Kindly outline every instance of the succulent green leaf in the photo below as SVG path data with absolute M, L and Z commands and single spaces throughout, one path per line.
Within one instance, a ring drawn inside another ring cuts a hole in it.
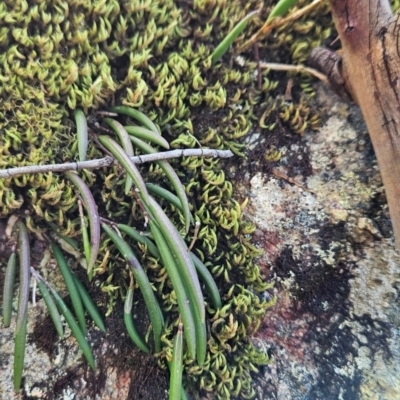
M 25 322 L 28 308 L 29 291 L 30 277 L 30 268 L 31 264 L 30 257 L 30 250 L 28 233 L 26 227 L 21 221 L 19 224 L 18 243 L 18 251 L 20 268 L 19 275 L 20 279 L 18 307 L 17 314 L 16 329 L 17 333 Z
M 20 326 L 16 333 L 14 341 L 14 361 L 13 374 L 14 390 L 18 391 L 21 385 L 23 369 L 24 366 L 25 352 L 27 333 L 27 314 L 24 319 L 20 321 Z
M 117 135 L 122 146 L 125 152 L 129 157 L 133 157 L 134 155 L 133 147 L 128 133 L 122 124 L 117 121 L 110 118 L 105 118 L 104 121 Z M 128 195 L 132 187 L 133 182 L 132 178 L 128 175 L 125 182 L 125 194 Z
M 62 274 L 68 290 L 69 295 L 81 329 L 84 335 L 86 332 L 86 325 L 84 311 L 82 303 L 82 300 L 74 280 L 73 275 L 63 255 L 61 250 L 56 243 L 52 243 L 52 249 L 54 256 Z
M 160 254 L 157 248 L 151 240 L 145 236 L 141 235 L 138 231 L 131 227 L 127 225 L 123 224 L 118 224 L 117 226 L 119 230 L 125 233 L 132 238 L 138 242 L 144 245 L 146 245 L 150 253 L 153 257 L 159 258 Z
M 178 268 L 188 292 L 189 298 L 195 307 L 200 316 L 202 322 L 205 318 L 204 301 L 197 273 L 192 260 L 189 254 L 188 249 L 185 243 L 176 228 L 156 201 L 150 196 L 149 210 L 152 217 L 157 223 L 170 250 L 176 259 Z
M 77 288 L 82 301 L 84 307 L 94 322 L 98 327 L 98 328 L 104 332 L 107 332 L 102 318 L 98 310 L 98 309 L 81 282 L 75 274 L 72 274 L 75 284 Z
M 161 336 L 164 322 L 161 310 L 147 276 L 144 271 L 129 245 L 121 238 L 109 227 L 105 224 L 101 224 L 104 230 L 116 246 L 123 257 L 130 266 L 133 275 L 138 284 L 148 309 L 153 329 L 156 352 L 159 352 L 161 348 Z
M 74 113 L 76 124 L 77 129 L 78 149 L 79 157 L 79 161 L 85 161 L 86 159 L 88 143 L 88 132 L 87 121 L 85 116 L 82 110 L 76 109 Z
M 139 194 L 144 202 L 147 203 L 148 199 L 148 192 L 145 185 L 144 181 L 139 171 L 135 165 L 126 153 L 121 146 L 108 136 L 99 136 L 99 140 L 112 154 L 125 170 L 126 172 L 132 179 L 139 191 Z
M 190 255 L 192 259 L 200 279 L 204 284 L 211 299 L 215 309 L 218 309 L 222 307 L 222 302 L 218 288 L 211 274 L 207 268 L 199 258 L 195 254 L 191 252 Z
M 258 11 L 253 11 L 244 17 L 221 42 L 214 51 L 211 56 L 212 64 L 213 65 L 227 52 L 229 48 L 237 37 L 241 34 L 246 27 L 249 21 L 255 17 L 258 13 Z
M 124 305 L 124 322 L 129 335 L 134 343 L 144 352 L 146 353 L 150 352 L 148 347 L 139 334 L 134 324 L 132 314 L 133 288 L 129 288 L 127 294 Z
M 195 321 L 196 337 L 196 354 L 197 358 L 196 359 L 199 366 L 202 367 L 204 363 L 207 351 L 207 334 L 205 321 L 201 321 L 199 318 L 195 318 L 194 323 Z
M 148 129 L 156 133 L 160 133 L 159 128 L 155 125 L 153 121 L 143 113 L 136 109 L 126 106 L 115 106 L 110 108 L 110 111 L 113 112 L 120 114 L 126 115 L 138 121 L 144 126 Z
M 21 384 L 24 363 L 27 331 L 27 318 L 29 293 L 30 275 L 30 252 L 28 232 L 24 224 L 20 221 L 19 225 L 18 242 L 18 248 L 20 268 L 20 282 L 18 304 L 16 325 L 14 347 L 14 389 L 18 390 Z
M 170 379 L 169 396 L 169 400 L 181 400 L 182 386 L 183 360 L 183 342 L 182 323 L 179 323 L 178 327 L 178 331 L 175 338 L 173 348 L 173 356 L 172 361 L 170 367 Z
M 11 322 L 13 296 L 16 271 L 16 254 L 13 252 L 10 256 L 7 264 L 4 281 L 3 296 L 3 323 L 4 327 L 9 327 Z
M 85 221 L 85 220 L 82 215 L 81 220 L 81 228 L 83 245 L 85 257 L 87 265 L 89 265 L 89 263 L 91 252 L 91 247 L 90 243 L 89 234 Z M 88 274 L 91 275 L 91 274 L 92 273 Z
M 89 344 L 85 338 L 84 334 L 78 325 L 73 315 L 59 295 L 54 289 L 51 289 L 54 299 L 57 304 L 60 311 L 63 315 L 67 323 L 71 330 L 73 335 L 76 339 L 82 351 L 92 370 L 95 370 L 95 363 L 92 351 Z
M 63 337 L 64 334 L 61 319 L 61 317 L 59 313 L 56 305 L 50 293 L 44 283 L 39 279 L 37 279 L 37 285 L 49 312 L 49 314 L 58 333 L 59 337 Z
M 170 147 L 169 143 L 157 132 L 155 132 L 146 128 L 139 126 L 125 126 L 125 128 L 128 134 L 136 137 L 140 139 L 146 140 L 158 145 L 166 149 L 169 149 Z
M 98 212 L 97 207 L 92 194 L 89 188 L 86 184 L 76 173 L 72 172 L 67 172 L 65 175 L 77 188 L 81 196 L 85 206 L 87 213 L 89 221 L 90 233 L 90 258 L 87 263 L 88 276 L 91 276 L 92 271 L 98 255 L 100 244 L 100 220 Z
M 267 21 L 270 20 L 275 17 L 279 17 L 283 16 L 286 12 L 298 2 L 298 0 L 280 0 L 275 6 L 272 10 L 268 17 Z
M 179 309 L 182 319 L 189 356 L 194 360 L 196 356 L 196 334 L 194 318 L 190 305 L 190 300 L 187 292 L 176 264 L 176 261 L 161 231 L 153 220 L 149 222 L 151 231 L 153 235 L 160 253 L 163 264 L 167 271 L 176 295 Z
M 183 214 L 185 221 L 185 229 L 187 233 L 189 230 L 190 222 L 192 218 L 188 201 L 185 190 L 178 176 L 175 171 L 168 162 L 160 160 L 156 162 L 157 164 L 163 171 L 169 180 L 177 195 L 180 201 L 181 205 L 183 209 Z M 141 149 L 144 153 L 149 154 L 156 153 L 155 149 L 140 139 L 131 136 L 131 140 L 135 146 Z
M 58 237 L 62 239 L 70 245 L 73 249 L 77 251 L 79 250 L 79 246 L 77 241 L 72 238 L 66 236 L 60 233 L 58 229 L 57 225 L 51 222 L 46 221 L 47 224 Z

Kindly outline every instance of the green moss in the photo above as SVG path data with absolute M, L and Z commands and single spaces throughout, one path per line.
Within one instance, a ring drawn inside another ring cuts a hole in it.
M 260 7 L 261 1 L 212 0 L 177 2 L 167 0 L 123 1 L 90 1 L 70 0 L 44 1 L 7 0 L 0 3 L 0 168 L 37 164 L 58 163 L 77 159 L 77 145 L 71 111 L 78 107 L 88 113 L 92 124 L 98 122 L 97 109 L 116 103 L 139 107 L 159 125 L 164 136 L 177 148 L 201 146 L 220 149 L 230 149 L 238 155 L 246 155 L 246 146 L 240 141 L 253 129 L 264 129 L 267 133 L 279 126 L 284 126 L 294 134 L 319 125 L 318 115 L 305 92 L 313 93 L 310 81 L 296 74 L 296 101 L 289 106 L 282 100 L 287 74 L 263 71 L 259 90 L 256 75 L 257 67 L 253 52 L 249 51 L 237 58 L 230 51 L 212 69 L 210 57 L 215 46 L 245 14 Z M 257 329 L 270 303 L 261 300 L 260 294 L 269 288 L 254 260 L 261 253 L 251 243 L 252 225 L 242 219 L 242 210 L 221 160 L 189 157 L 171 162 L 181 175 L 196 218 L 201 225 L 194 251 L 203 260 L 217 280 L 224 302 L 223 310 L 214 310 L 208 304 L 209 351 L 203 369 L 186 361 L 186 387 L 195 393 L 211 391 L 221 398 L 253 396 L 252 374 L 257 372 L 257 365 L 268 362 L 267 354 L 255 348 L 249 338 Z M 0 180 L 0 218 L 16 213 L 27 215 L 27 226 L 32 233 L 48 230 L 45 221 L 56 223 L 64 235 L 80 237 L 76 196 L 71 184 L 61 176 L 49 173 Z M 323 42 L 331 34 L 332 28 L 326 5 L 321 6 L 309 15 L 282 28 L 259 44 L 260 57 L 268 61 L 303 63 L 310 50 Z M 94 194 L 101 215 L 117 222 L 122 221 L 143 230 L 143 216 L 134 199 L 124 194 L 124 177 L 115 166 L 106 170 L 81 173 Z M 129 276 L 110 241 L 104 237 L 96 270 L 102 289 L 108 296 L 108 312 L 126 291 Z M 178 317 L 175 297 L 164 269 L 140 246 L 143 263 L 168 316 L 168 326 L 165 331 L 163 351 L 158 355 L 161 366 L 171 354 L 172 328 Z M 168 185 L 156 164 L 140 168 L 147 181 Z M 238 45 L 248 38 L 262 25 L 269 12 L 268 6 L 237 40 Z M 183 232 L 182 216 L 172 205 L 162 203 L 170 217 Z M 90 141 L 88 159 L 102 156 L 94 142 Z

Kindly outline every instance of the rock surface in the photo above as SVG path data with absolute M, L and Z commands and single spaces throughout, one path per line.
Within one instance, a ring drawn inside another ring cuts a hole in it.
M 400 267 L 399 253 L 395 249 L 383 188 L 372 147 L 358 107 L 343 104 L 327 88 L 319 88 L 318 99 L 326 119 L 320 132 L 308 132 L 298 145 L 307 148 L 312 172 L 308 177 L 296 176 L 290 165 L 296 155 L 296 147 L 280 149 L 284 156 L 272 175 L 257 173 L 249 177 L 250 186 L 244 186 L 241 191 L 250 198 L 246 216 L 257 224 L 258 244 L 266 251 L 261 263 L 269 279 L 274 280 L 277 303 L 267 314 L 258 336 L 261 345 L 273 355 L 274 362 L 264 369 L 258 390 L 258 399 L 352 399 L 400 399 L 400 315 L 399 311 Z M 285 179 L 288 170 L 293 174 Z
M 259 262 L 267 278 L 275 282 L 276 306 L 269 311 L 255 341 L 273 356 L 274 361 L 262 370 L 257 385 L 258 399 L 299 399 L 306 400 L 329 399 L 400 399 L 400 393 L 400 257 L 395 248 L 383 189 L 371 144 L 358 108 L 344 104 L 327 88 L 320 87 L 317 100 L 325 120 L 320 132 L 308 132 L 291 145 L 280 149 L 283 158 L 265 173 L 262 165 L 249 169 L 238 190 L 242 197 L 250 197 L 245 215 L 257 225 L 255 240 L 266 252 Z M 111 362 L 102 364 L 102 372 L 95 382 L 88 380 L 82 369 L 82 363 L 72 338 L 57 344 L 58 353 L 55 357 L 37 348 L 38 324 L 45 324 L 43 303 L 31 311 L 29 329 L 23 399 L 118 399 L 147 398 L 140 394 L 133 398 L 129 388 L 133 378 L 141 384 L 147 380 L 150 370 L 157 371 L 155 365 L 146 365 L 146 374 L 134 377 L 127 373 L 121 373 Z M 6 400 L 13 398 L 12 383 L 12 326 L 8 329 L 1 329 L 0 398 Z M 90 339 L 95 345 L 96 353 L 120 358 L 122 353 L 109 337 L 106 341 L 93 330 Z M 291 167 L 306 156 L 309 172 Z M 159 400 L 166 395 L 162 387 L 152 398 Z M 49 387 L 58 388 L 59 392 L 49 392 Z M 40 332 L 47 332 L 44 325 Z

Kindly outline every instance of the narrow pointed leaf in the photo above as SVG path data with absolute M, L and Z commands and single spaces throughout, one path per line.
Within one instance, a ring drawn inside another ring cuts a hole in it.
M 76 123 L 77 133 L 78 145 L 79 161 L 85 161 L 86 159 L 88 143 L 88 132 L 87 121 L 85 116 L 82 110 L 76 109 L 74 114 Z
M 58 231 L 58 229 L 57 225 L 51 222 L 48 222 L 46 221 L 47 224 L 58 237 L 62 239 L 70 245 L 73 249 L 77 251 L 79 250 L 79 246 L 77 241 L 72 238 L 66 236 L 62 234 Z
M 125 301 L 124 306 L 124 322 L 128 333 L 132 340 L 143 352 L 148 353 L 149 349 L 148 347 L 139 334 L 134 325 L 132 314 L 133 289 L 129 287 Z
M 176 264 L 176 261 L 169 247 L 168 246 L 162 233 L 154 221 L 150 221 L 149 224 L 158 248 L 159 249 L 162 262 L 167 271 L 176 295 L 177 301 L 183 324 L 187 347 L 189 355 L 192 359 L 196 359 L 196 332 L 194 318 L 190 305 L 190 300 L 186 289 Z
M 182 276 L 183 281 L 187 289 L 189 298 L 194 305 L 203 322 L 205 318 L 205 311 L 203 297 L 197 273 L 192 260 L 185 243 L 176 228 L 155 200 L 150 195 L 150 200 L 149 207 L 150 213 L 157 223 L 170 249 L 177 261 L 177 265 Z
M 192 220 L 192 216 L 190 212 L 189 202 L 188 201 L 185 190 L 178 176 L 175 171 L 168 162 L 159 160 L 156 163 L 163 171 L 169 180 L 177 195 L 181 203 L 183 210 L 183 214 L 185 222 L 185 226 L 186 234 L 189 230 L 190 222 Z M 131 140 L 135 146 L 141 149 L 144 153 L 149 154 L 157 153 L 155 149 L 146 143 L 139 139 L 131 136 Z
M 84 218 L 81 218 L 81 225 L 82 237 L 84 252 L 87 266 L 89 265 L 91 253 L 91 248 L 88 230 L 86 225 L 85 222 Z M 88 270 L 89 272 L 89 267 Z
M 30 275 L 30 252 L 28 232 L 24 224 L 20 221 L 19 225 L 18 242 L 18 248 L 20 268 L 20 282 L 18 304 L 16 326 L 15 333 L 16 333 L 14 345 L 14 389 L 18 390 L 21 384 L 24 363 L 27 331 L 27 318 L 29 293 Z
M 76 285 L 71 271 L 59 247 L 54 243 L 52 243 L 52 250 L 55 258 L 62 274 L 68 290 L 74 310 L 76 315 L 83 334 L 87 333 L 86 332 L 86 325 L 83 307 L 81 298 Z
M 149 141 L 162 147 L 166 149 L 169 149 L 170 147 L 169 143 L 158 133 L 140 126 L 125 126 L 125 128 L 128 134 L 136 137 L 143 140 Z
M 214 308 L 218 309 L 222 307 L 222 303 L 219 291 L 217 286 L 211 274 L 207 268 L 199 258 L 195 254 L 191 252 L 190 254 L 194 264 L 199 277 L 206 287 L 208 293 L 212 301 Z
M 91 275 L 92 270 L 96 261 L 98 255 L 100 244 L 100 220 L 98 212 L 97 207 L 92 194 L 89 188 L 86 184 L 76 173 L 72 172 L 68 172 L 64 175 L 75 185 L 82 197 L 87 213 L 89 221 L 90 233 L 90 257 L 87 268 L 88 270 L 88 274 Z
M 13 252 L 10 256 L 7 265 L 4 282 L 3 297 L 3 323 L 4 327 L 9 327 L 11 322 L 12 308 L 13 296 L 16 271 L 16 254 Z
M 219 291 L 214 279 L 211 274 L 207 268 L 199 258 L 192 252 L 189 253 L 191 257 L 199 277 L 199 278 L 204 284 L 212 302 L 215 309 L 218 309 L 222 307 L 222 301 L 220 296 Z M 117 226 L 119 230 L 125 233 L 132 238 L 138 242 L 142 244 L 146 245 L 149 252 L 152 256 L 156 258 L 160 258 L 160 253 L 158 249 L 154 244 L 147 236 L 141 235 L 138 231 L 131 227 L 127 225 L 122 224 L 118 224 Z
M 178 331 L 175 338 L 173 348 L 173 356 L 172 361 L 170 367 L 170 371 L 169 400 L 181 400 L 182 384 L 183 362 L 183 342 L 182 323 L 179 323 L 178 327 Z
M 148 309 L 153 329 L 156 352 L 159 352 L 161 348 L 161 336 L 164 322 L 161 310 L 147 276 L 143 270 L 140 264 L 129 245 L 110 228 L 106 225 L 102 224 L 103 229 L 114 243 L 121 254 L 130 266 L 133 275 L 138 284 Z
M 179 400 L 188 400 L 188 398 L 185 390 L 182 384 L 181 395 L 181 399 Z
M 159 128 L 155 125 L 153 121 L 143 113 L 136 109 L 130 107 L 124 106 L 113 106 L 115 107 L 111 107 L 110 111 L 113 112 L 120 114 L 126 115 L 138 121 L 144 126 L 148 129 L 154 132 L 159 133 Z
M 166 189 L 159 186 L 151 183 L 146 183 L 146 186 L 149 192 L 158 196 L 166 200 L 177 208 L 182 212 L 184 211 L 183 208 L 182 204 L 178 197 L 171 192 Z
M 139 171 L 135 165 L 126 153 L 121 146 L 108 136 L 99 136 L 98 139 L 112 154 L 115 157 L 132 179 L 138 189 L 143 201 L 147 203 L 148 196 L 149 196 L 143 179 Z
M 279 17 L 282 16 L 292 7 L 299 1 L 297 0 L 280 0 L 275 6 L 272 10 L 268 17 L 267 21 L 275 17 Z
M 72 274 L 75 284 L 77 288 L 84 307 L 94 322 L 98 327 L 98 328 L 104 332 L 107 332 L 102 318 L 95 304 L 91 298 L 83 285 L 80 281 L 75 274 Z
M 227 52 L 229 48 L 237 37 L 241 34 L 246 27 L 248 22 L 258 14 L 258 11 L 253 11 L 244 17 L 221 42 L 214 51 L 211 57 L 212 65 L 213 65 Z
M 148 250 L 153 257 L 159 258 L 160 254 L 157 248 L 152 241 L 148 238 L 140 234 L 138 231 L 131 227 L 127 225 L 122 224 L 118 224 L 117 226 L 119 230 L 125 233 L 132 238 L 138 242 L 144 245 L 146 245 Z
M 125 152 L 129 157 L 133 157 L 134 155 L 133 147 L 128 133 L 122 124 L 117 121 L 110 118 L 105 118 L 104 121 L 117 135 L 122 146 Z M 125 182 L 125 193 L 127 196 L 132 187 L 133 182 L 132 178 L 128 175 Z
M 67 323 L 71 330 L 73 335 L 76 339 L 82 351 L 92 370 L 95 370 L 95 363 L 91 348 L 89 344 L 85 338 L 84 334 L 78 325 L 73 315 L 59 295 L 54 289 L 51 289 L 54 299 L 57 304 L 60 311 L 63 315 Z
M 16 327 L 16 333 L 21 328 L 26 318 L 28 307 L 29 292 L 30 276 L 30 254 L 29 239 L 27 230 L 24 224 L 21 221 L 19 224 L 18 245 L 18 249 L 20 269 L 19 278 L 20 276 L 19 291 L 19 295 L 17 316 Z
M 24 364 L 27 333 L 27 314 L 24 319 L 20 321 L 20 326 L 16 333 L 14 341 L 14 357 L 13 376 L 14 390 L 18 391 L 21 385 Z
M 44 283 L 39 279 L 37 279 L 37 285 L 49 312 L 49 314 L 52 320 L 57 332 L 59 336 L 59 337 L 63 337 L 64 334 L 61 319 L 61 317 L 59 313 L 56 305 L 50 293 Z
M 200 319 L 199 318 L 195 318 L 196 340 L 196 353 L 197 359 L 196 359 L 199 366 L 202 367 L 204 363 L 207 351 L 207 334 L 205 321 L 200 321 Z

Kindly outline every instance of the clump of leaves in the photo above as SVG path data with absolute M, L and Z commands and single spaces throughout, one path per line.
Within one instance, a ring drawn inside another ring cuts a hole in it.
M 186 338 L 186 346 L 191 359 L 196 359 L 200 368 L 204 362 L 207 350 L 207 336 L 205 320 L 205 305 L 199 277 L 204 281 L 214 303 L 218 308 L 222 304 L 216 284 L 206 267 L 188 248 L 177 229 L 148 191 L 145 183 L 138 169 L 130 158 L 134 155 L 129 132 L 139 132 L 140 139 L 133 136 L 133 143 L 138 140 L 144 148 L 151 152 L 155 151 L 141 139 L 162 143 L 161 137 L 154 124 L 150 123 L 143 113 L 123 107 L 113 109 L 133 116 L 153 130 L 126 129 L 117 121 L 107 118 L 105 122 L 114 130 L 122 146 L 108 136 L 100 136 L 98 140 L 110 152 L 126 175 L 125 186 L 126 195 L 133 190 L 144 215 L 150 226 L 155 242 L 136 233 L 132 227 L 116 224 L 103 218 L 102 227 L 130 268 L 130 274 L 139 287 L 149 312 L 154 338 L 155 353 L 161 352 L 161 340 L 165 324 L 162 310 L 148 277 L 131 247 L 122 237 L 119 227 L 141 243 L 145 243 L 155 257 L 159 258 L 166 268 L 178 301 L 178 310 L 183 322 L 178 330 L 173 360 L 169 365 L 171 370 L 171 399 L 181 392 L 183 363 L 182 358 L 182 330 Z M 27 320 L 29 289 L 31 276 L 36 280 L 40 292 L 44 300 L 59 336 L 63 337 L 63 331 L 60 313 L 63 315 L 91 368 L 95 370 L 95 362 L 90 346 L 85 338 L 86 330 L 85 310 L 100 329 L 105 331 L 105 326 L 99 312 L 82 284 L 70 269 L 61 249 L 55 242 L 51 243 L 52 252 L 63 277 L 75 314 L 68 308 L 57 291 L 41 275 L 37 270 L 31 267 L 28 231 L 22 219 L 18 225 L 18 258 L 20 262 L 19 296 L 16 329 L 14 361 L 14 386 L 17 391 L 21 383 L 27 330 Z M 88 278 L 92 279 L 100 245 L 100 217 L 95 200 L 87 184 L 74 172 L 66 172 L 66 176 L 76 188 L 83 201 L 89 221 L 89 233 L 86 227 L 83 214 L 81 210 L 82 237 Z M 184 216 L 186 232 L 193 220 L 184 188 L 175 172 L 166 161 L 159 162 L 177 193 L 176 197 L 171 193 L 155 185 L 151 185 L 151 190 L 178 205 Z M 9 326 L 11 321 L 11 308 L 16 267 L 16 254 L 12 252 L 7 266 L 4 290 L 3 319 L 4 326 Z M 149 352 L 149 347 L 138 334 L 132 319 L 132 299 L 133 283 L 131 279 L 124 307 L 124 319 L 128 333 L 136 345 L 145 352 Z M 83 114 L 79 111 L 75 113 L 77 121 L 79 157 L 82 161 L 86 159 L 87 137 L 87 123 Z
M 60 313 L 63 315 L 91 368 L 95 370 L 95 361 L 89 345 L 85 338 L 86 328 L 84 310 L 85 308 L 89 315 L 100 329 L 105 331 L 105 327 L 99 312 L 82 284 L 70 269 L 59 247 L 54 242 L 52 245 L 53 253 L 62 274 L 70 296 L 75 313 L 75 317 L 59 294 L 40 274 L 37 270 L 31 267 L 30 256 L 30 250 L 28 232 L 24 223 L 21 220 L 18 224 L 18 249 L 19 271 L 19 289 L 17 313 L 15 332 L 14 359 L 14 387 L 17 391 L 21 384 L 23 370 L 27 331 L 28 303 L 31 278 L 35 279 L 39 290 L 44 300 L 59 336 L 63 338 L 63 330 Z M 3 323 L 6 328 L 11 324 L 11 313 L 14 277 L 16 272 L 16 253 L 12 252 L 7 266 L 3 300 Z M 79 323 L 74 319 L 78 319 Z

